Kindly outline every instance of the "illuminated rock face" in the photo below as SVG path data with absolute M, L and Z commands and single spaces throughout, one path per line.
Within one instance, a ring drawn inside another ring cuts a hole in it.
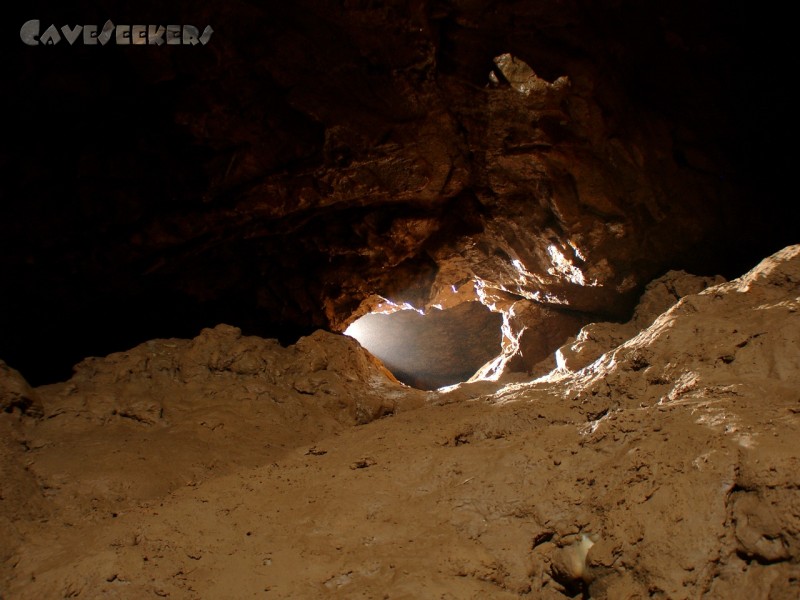
M 489 293 L 541 307 L 531 322 L 555 312 L 569 316 L 551 327 L 563 340 L 589 321 L 626 318 L 645 283 L 672 267 L 732 277 L 793 238 L 791 206 L 773 189 L 787 171 L 788 154 L 764 151 L 788 130 L 775 122 L 791 96 L 777 93 L 784 55 L 769 44 L 742 50 L 741 14 L 683 1 L 661 9 L 603 0 L 590 8 L 571 2 L 521 2 L 500 8 L 489 0 L 380 5 L 302 0 L 291 3 L 208 3 L 191 9 L 191 22 L 209 24 L 216 32 L 203 47 L 13 46 L 6 59 L 9 111 L 19 126 L 0 139 L 6 167 L 0 221 L 0 268 L 9 293 L 0 296 L 0 356 L 35 380 L 68 377 L 70 365 L 89 354 L 106 354 L 158 336 L 193 336 L 202 327 L 231 322 L 247 332 L 290 342 L 320 327 L 342 332 L 364 300 L 374 295 L 428 309 L 441 290 L 479 280 Z M 88 4 L 80 23 L 125 20 Z M 35 17 L 47 23 L 71 22 L 56 3 Z M 163 4 L 142 0 L 135 11 L 161 15 Z M 534 368 L 524 359 L 515 369 Z
M 509 598 L 697 598 L 743 600 L 796 598 L 800 556 L 800 417 L 800 245 L 771 255 L 743 276 L 724 284 L 675 272 L 651 285 L 623 339 L 585 368 L 568 360 L 546 378 L 511 383 L 477 382 L 428 393 L 401 385 L 349 337 L 320 331 L 287 348 L 223 324 L 189 339 L 154 339 L 122 353 L 82 361 L 70 381 L 31 389 L 20 375 L 0 366 L 9 382 L 0 379 L 0 469 L 0 593 L 16 600 L 73 597 L 247 598 L 274 595 L 281 598 Z

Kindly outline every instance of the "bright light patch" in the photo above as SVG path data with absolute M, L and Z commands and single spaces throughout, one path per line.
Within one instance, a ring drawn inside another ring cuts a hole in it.
M 571 240 L 569 240 L 568 243 L 569 245 L 573 250 L 578 259 L 582 260 L 580 261 L 586 262 L 586 258 L 582 253 L 576 244 Z
M 583 286 L 595 287 L 599 285 L 597 279 L 587 281 L 582 270 L 571 262 L 560 250 L 557 246 L 552 244 L 548 246 L 547 251 L 554 266 L 547 271 L 552 275 L 560 274 L 572 283 Z M 582 260 L 585 260 L 575 245 L 571 241 L 569 244 L 575 252 L 576 256 Z
M 477 301 L 463 302 L 451 308 L 441 310 L 433 307 L 425 313 L 415 309 L 406 309 L 394 303 L 381 301 L 376 308 L 382 312 L 373 312 L 360 317 L 345 330 L 345 334 L 356 339 L 365 349 L 381 360 L 399 381 L 421 389 L 435 389 L 469 380 L 485 364 L 501 353 L 503 342 L 503 317 Z
M 417 312 L 418 314 L 423 315 L 425 311 L 416 308 L 412 305 L 406 302 L 400 303 L 396 303 L 388 299 L 383 298 L 379 304 L 371 311 L 371 314 L 391 314 L 399 311 L 410 310 Z
M 370 336 L 371 328 L 367 319 L 361 318 L 351 324 L 344 332 L 347 335 L 356 339 L 364 346 L 366 341 Z
M 390 336 L 386 336 L 385 325 L 385 320 L 379 317 L 389 314 L 394 314 L 400 310 L 409 310 L 400 308 L 392 313 L 371 313 L 363 316 L 355 321 L 345 330 L 344 334 L 356 339 L 366 349 L 385 362 L 391 363 L 396 357 L 397 349 Z
M 539 279 L 528 271 L 523 264 L 519 259 L 513 259 L 512 264 L 519 275 L 516 281 L 522 285 L 525 285 L 530 279 Z
M 502 352 L 493 359 L 482 366 L 470 380 L 477 381 L 482 380 L 497 381 L 503 373 L 508 362 L 518 352 L 520 338 L 528 327 L 522 327 L 515 335 L 510 323 L 510 317 L 513 316 L 513 310 L 502 313 L 503 321 L 501 327 L 503 337 Z
M 494 303 L 490 301 L 487 293 L 485 283 L 482 279 L 479 278 L 474 281 L 474 288 L 476 295 L 480 301 L 483 305 L 488 307 L 490 311 L 498 312 L 496 307 Z
M 570 262 L 556 246 L 552 244 L 548 246 L 547 251 L 553 264 L 553 268 L 548 270 L 551 274 L 561 273 L 564 276 L 571 282 L 581 286 L 586 285 L 585 278 L 581 270 Z

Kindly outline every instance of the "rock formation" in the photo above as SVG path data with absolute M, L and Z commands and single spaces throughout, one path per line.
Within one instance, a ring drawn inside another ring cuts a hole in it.
M 41 414 L 4 399 L 0 517 L 2 524 L 0 588 L 9 598 L 90 597 L 245 597 L 264 594 L 278 598 L 424 597 L 561 598 L 793 598 L 800 580 L 800 316 L 800 246 L 789 246 L 741 277 L 724 283 L 673 272 L 647 288 L 631 321 L 601 339 L 607 345 L 624 332 L 630 337 L 590 362 L 582 348 L 564 357 L 549 375 L 514 383 L 478 381 L 440 392 L 422 392 L 400 384 L 349 337 L 319 332 L 287 348 L 222 324 L 191 339 L 154 340 L 122 353 L 83 361 L 68 382 L 28 389 L 19 377 L 8 387 L 40 400 Z
M 297 0 L 292 2 L 108 0 L 40 1 L 5 19 L 15 28 L 32 19 L 66 29 L 59 44 L 29 46 L 35 27 L 10 36 L 2 64 L 6 130 L 0 138 L 0 584 L 0 598 L 101 597 L 387 597 L 788 598 L 798 586 L 797 224 L 799 204 L 786 199 L 793 143 L 794 25 L 762 8 L 705 0 L 646 3 L 629 0 L 498 2 L 490 0 Z M 76 24 L 189 24 L 214 34 L 193 45 L 72 44 Z M 376 358 L 343 332 L 374 324 Z
M 734 277 L 794 239 L 795 210 L 780 187 L 792 166 L 786 153 L 771 151 L 789 131 L 778 119 L 792 112 L 791 95 L 779 92 L 794 53 L 781 20 L 704 0 L 656 6 L 617 0 L 508 3 L 430 0 L 380 3 L 301 0 L 291 3 L 179 2 L 166 14 L 160 1 L 97 1 L 65 9 L 60 2 L 36 3 L 45 23 L 127 23 L 146 14 L 216 30 L 203 47 L 37 46 L 13 43 L 6 58 L 7 112 L 19 124 L 0 140 L 4 172 L 0 225 L 0 270 L 13 293 L 0 295 L 0 355 L 37 385 L 68 378 L 71 366 L 87 355 L 106 355 L 158 337 L 189 337 L 222 321 L 287 345 L 319 328 L 342 332 L 376 296 L 424 310 L 450 301 L 452 287 L 477 291 L 458 296 L 465 301 L 500 298 L 511 338 L 530 336 L 510 367 L 526 373 L 589 322 L 626 320 L 644 285 L 671 268 Z M 768 17 L 770 40 L 754 43 L 753 31 Z

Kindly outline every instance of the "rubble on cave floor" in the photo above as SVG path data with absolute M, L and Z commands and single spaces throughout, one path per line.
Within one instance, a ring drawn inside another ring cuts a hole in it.
M 225 326 L 206 330 L 193 340 L 154 340 L 123 353 L 83 361 L 68 382 L 31 389 L 20 376 L 4 375 L 0 388 L 2 473 L 0 480 L 0 595 L 11 598 L 91 597 L 146 598 L 274 597 L 279 598 L 517 598 L 793 598 L 800 581 L 800 245 L 770 256 L 746 275 L 729 282 L 709 281 L 675 295 L 676 303 L 635 326 L 595 327 L 562 348 L 558 369 L 536 380 L 466 384 L 445 392 L 422 392 L 399 384 L 350 338 L 319 332 L 287 348 Z

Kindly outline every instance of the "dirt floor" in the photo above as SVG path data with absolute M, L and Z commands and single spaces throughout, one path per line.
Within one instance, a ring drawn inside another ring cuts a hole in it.
M 557 353 L 558 368 L 544 378 L 469 383 L 447 391 L 422 392 L 400 385 L 351 338 L 319 332 L 286 349 L 224 325 L 203 331 L 195 340 L 154 340 L 124 353 L 83 361 L 69 382 L 30 389 L 19 374 L 1 363 L 0 471 L 0 596 L 3 600 L 61 598 L 371 598 L 384 599 L 550 598 L 791 599 L 800 595 L 800 248 L 794 245 L 771 257 L 742 278 L 684 295 L 660 316 L 639 317 L 647 326 L 592 325 Z M 649 298 L 675 287 L 674 281 L 652 287 Z

